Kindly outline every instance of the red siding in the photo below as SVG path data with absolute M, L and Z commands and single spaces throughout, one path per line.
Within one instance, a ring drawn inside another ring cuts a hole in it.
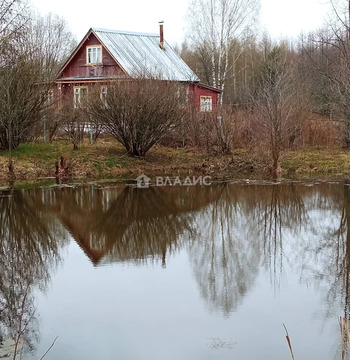
M 190 84 L 189 87 L 189 92 L 197 109 L 200 110 L 200 97 L 203 96 L 211 96 L 212 98 L 212 106 L 214 110 L 217 106 L 218 102 L 218 98 L 219 92 L 214 90 L 209 89 L 205 87 L 201 87 L 201 85 L 199 84 Z
M 91 31 L 89 35 L 84 41 L 77 52 L 69 61 L 57 80 L 58 82 L 58 91 L 62 97 L 73 97 L 73 92 L 74 86 L 88 86 L 93 83 L 107 84 L 109 80 L 113 80 L 113 78 L 124 76 L 128 76 L 103 46 L 95 35 Z M 200 96 L 212 96 L 212 109 L 216 109 L 218 102 L 218 96 L 220 92 L 214 88 L 201 84 L 193 83 L 188 86 L 189 94 L 189 98 L 195 105 L 198 110 L 200 110 Z M 102 45 L 102 65 L 90 65 L 86 64 L 86 47 L 95 45 Z
M 103 77 L 112 77 L 124 74 L 123 70 L 120 67 L 111 56 L 103 46 L 102 49 L 102 65 L 98 66 L 92 66 L 86 64 L 86 47 L 93 45 L 101 45 L 101 44 L 94 34 L 90 34 L 89 38 L 85 42 L 83 45 L 64 70 L 60 77 L 61 78 L 79 78 L 94 77 L 98 76 Z

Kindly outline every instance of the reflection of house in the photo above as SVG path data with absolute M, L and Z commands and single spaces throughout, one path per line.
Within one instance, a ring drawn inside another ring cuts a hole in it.
M 95 248 L 93 246 L 91 237 L 92 235 L 90 226 L 87 225 L 86 220 L 86 214 L 76 214 L 76 216 L 72 217 L 68 214 L 62 213 L 59 217 L 62 224 L 69 232 L 74 239 L 80 247 L 90 259 L 93 264 L 98 264 L 105 254 L 105 252 L 103 249 Z
M 169 45 L 164 39 L 163 32 L 163 25 L 160 24 L 160 34 L 149 34 L 107 30 L 91 28 L 63 66 L 60 71 L 57 78 L 58 89 L 61 96 L 67 95 L 73 97 L 75 106 L 79 106 L 89 89 L 89 86 L 99 84 L 102 100 L 108 90 L 108 82 L 118 79 L 135 78 L 141 77 L 175 81 L 184 85 L 184 90 L 201 111 L 209 111 L 216 107 L 220 90 L 200 83 L 199 79 L 175 51 Z
M 138 262 L 153 258 L 160 259 L 165 266 L 167 253 L 180 246 L 178 237 L 191 229 L 191 213 L 207 205 L 217 198 L 220 189 L 216 187 L 194 186 L 192 187 L 172 187 L 140 189 L 131 187 L 122 188 L 118 187 L 104 191 L 97 191 L 93 188 L 69 189 L 62 191 L 53 190 L 50 197 L 45 203 L 45 209 L 56 216 L 95 266 L 104 261 L 110 262 L 119 261 L 129 261 Z

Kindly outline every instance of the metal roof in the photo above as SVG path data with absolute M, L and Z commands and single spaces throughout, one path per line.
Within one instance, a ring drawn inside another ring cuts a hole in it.
M 92 28 L 92 31 L 110 53 L 127 73 L 132 77 L 137 77 L 141 76 L 148 77 L 155 77 L 165 80 L 169 80 L 191 82 L 198 82 L 199 78 L 196 75 L 166 41 L 164 43 L 164 49 L 159 48 L 160 38 L 159 34 L 153 34 L 129 32 Z

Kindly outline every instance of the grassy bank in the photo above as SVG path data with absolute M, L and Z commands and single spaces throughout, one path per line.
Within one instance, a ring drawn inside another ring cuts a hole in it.
M 57 141 L 49 144 L 37 143 L 21 144 L 12 154 L 15 166 L 16 181 L 29 181 L 47 178 L 55 176 L 55 162 L 64 156 L 74 179 L 81 179 L 85 180 L 107 178 L 134 178 L 142 173 L 149 175 L 162 175 L 195 174 L 204 173 L 216 177 L 237 177 L 265 178 L 269 176 L 268 165 L 265 156 L 240 149 L 234 150 L 232 155 L 218 156 L 209 155 L 199 149 L 187 148 L 169 148 L 157 146 L 150 150 L 145 159 L 131 157 L 125 154 L 125 150 L 112 139 L 106 138 L 93 145 L 86 142 L 80 146 L 79 150 L 74 151 L 71 144 L 64 141 Z M 284 154 L 281 163 L 283 172 L 281 176 L 286 178 L 301 177 L 346 178 L 350 176 L 350 152 L 342 149 L 305 150 L 291 151 Z M 0 183 L 7 182 L 8 172 L 8 152 L 2 151 L 0 155 Z

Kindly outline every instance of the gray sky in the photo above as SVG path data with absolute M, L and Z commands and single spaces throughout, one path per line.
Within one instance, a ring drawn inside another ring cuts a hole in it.
M 166 40 L 171 44 L 180 43 L 184 40 L 186 21 L 186 13 L 189 0 L 178 0 L 174 1 L 164 0 L 131 0 L 127 1 L 107 0 L 100 0 L 89 2 L 85 0 L 32 0 L 34 7 L 44 14 L 50 12 L 57 13 L 66 19 L 72 31 L 80 41 L 90 27 L 94 27 L 141 32 L 158 33 L 158 21 L 165 20 L 164 31 Z M 261 25 L 269 32 L 272 37 L 296 37 L 302 30 L 309 31 L 319 27 L 322 23 L 328 7 L 327 0 L 261 0 Z

